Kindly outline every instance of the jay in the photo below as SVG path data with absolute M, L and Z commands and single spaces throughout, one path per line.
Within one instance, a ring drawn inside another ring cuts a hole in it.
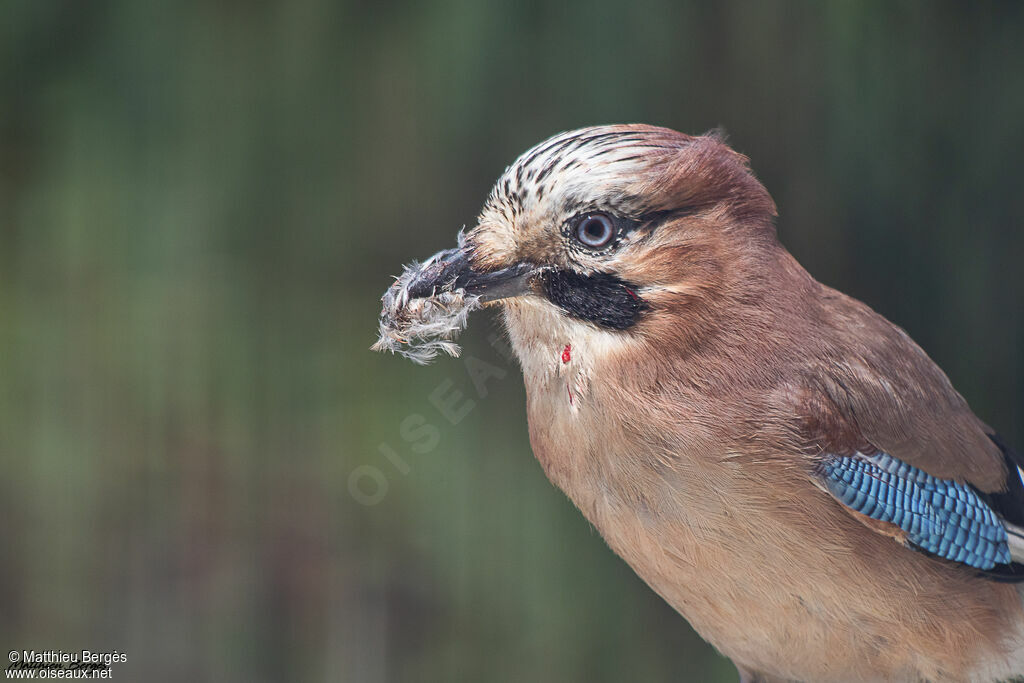
M 862 303 L 816 281 L 776 240 L 774 201 L 740 156 L 716 134 L 693 136 L 643 124 L 584 128 L 552 137 L 521 155 L 498 179 L 473 229 L 455 247 L 408 268 L 385 295 L 378 348 L 400 350 L 423 362 L 440 350 L 458 353 L 453 340 L 471 309 L 499 306 L 526 383 L 530 443 L 545 472 L 640 577 L 739 669 L 741 681 L 996 681 L 1024 674 L 1024 610 L 1018 581 L 1024 580 L 1024 489 L 1019 456 L 973 413 L 942 371 L 907 334 Z

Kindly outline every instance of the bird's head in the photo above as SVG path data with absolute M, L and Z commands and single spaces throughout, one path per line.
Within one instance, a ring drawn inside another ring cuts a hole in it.
M 524 152 L 498 179 L 475 225 L 457 247 L 435 255 L 407 288 L 410 297 L 426 297 L 440 290 L 463 289 L 483 302 L 503 306 L 511 337 L 519 350 L 535 347 L 545 353 L 562 344 L 588 342 L 593 346 L 628 342 L 667 325 L 683 336 L 693 336 L 711 316 L 708 307 L 743 289 L 737 283 L 759 269 L 747 267 L 761 250 L 775 244 L 773 200 L 748 169 L 746 158 L 730 149 L 717 134 L 692 137 L 664 128 L 642 125 L 615 125 L 586 128 L 557 135 Z

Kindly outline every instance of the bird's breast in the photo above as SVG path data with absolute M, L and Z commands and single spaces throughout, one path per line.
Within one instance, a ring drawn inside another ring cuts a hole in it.
M 588 344 L 560 339 L 548 347 L 545 360 L 524 364 L 531 446 L 550 480 L 564 491 L 620 557 L 703 636 L 727 656 L 756 670 L 802 680 L 871 679 L 914 680 L 922 673 L 967 666 L 967 644 L 975 638 L 972 625 L 1000 618 L 993 607 L 1016 600 L 1014 588 L 970 579 L 865 528 L 843 512 L 781 453 L 739 454 L 739 438 L 726 428 L 727 416 L 714 407 L 688 405 L 685 401 L 651 406 L 651 396 L 639 397 L 599 363 L 586 366 Z M 897 638 L 917 649 L 921 661 L 913 665 L 883 644 Z M 937 642 L 933 632 L 937 622 L 949 627 Z M 966 622 L 957 615 L 972 614 Z

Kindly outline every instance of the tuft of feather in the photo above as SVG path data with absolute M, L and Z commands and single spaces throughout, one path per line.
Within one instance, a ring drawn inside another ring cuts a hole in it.
M 373 351 L 398 353 L 421 365 L 429 364 L 441 351 L 455 358 L 461 354 L 461 347 L 454 341 L 467 324 L 469 313 L 481 306 L 478 296 L 468 295 L 462 288 L 436 290 L 428 297 L 410 298 L 409 288 L 421 273 L 433 263 L 436 256 L 421 264 L 416 262 L 407 265 L 382 297 L 383 306 L 379 322 L 379 339 L 370 347 Z

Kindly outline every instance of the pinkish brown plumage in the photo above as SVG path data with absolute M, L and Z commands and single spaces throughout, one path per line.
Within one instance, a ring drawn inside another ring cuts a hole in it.
M 458 292 L 501 309 L 526 382 L 531 445 L 549 478 L 566 493 L 621 557 L 708 640 L 736 663 L 744 680 L 850 681 L 855 680 L 993 680 L 1024 674 L 1024 612 L 1016 583 L 1022 573 L 1018 536 L 1024 517 L 1024 494 L 1015 457 L 971 411 L 942 372 L 904 332 L 862 304 L 815 281 L 775 240 L 773 201 L 740 156 L 715 135 L 691 137 L 663 128 L 635 125 L 588 128 L 556 136 L 525 153 L 501 176 L 461 249 L 442 253 L 446 275 L 415 284 L 422 298 L 435 291 Z M 867 471 L 863 492 L 845 479 Z M 970 527 L 972 513 L 990 521 Z M 877 483 L 890 476 L 893 489 Z

